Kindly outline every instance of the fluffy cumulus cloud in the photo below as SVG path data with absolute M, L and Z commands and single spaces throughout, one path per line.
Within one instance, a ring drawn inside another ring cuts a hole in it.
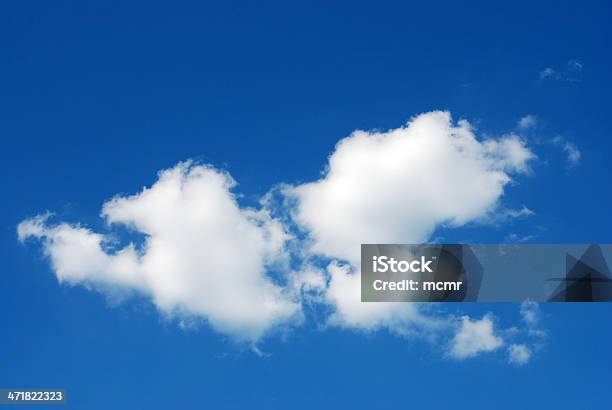
M 522 344 L 511 344 L 508 349 L 508 361 L 513 364 L 519 365 L 520 366 L 526 364 L 530 360 L 532 353 L 530 349 L 526 345 Z
M 354 267 L 359 264 L 360 243 L 418 243 L 428 239 L 436 226 L 445 223 L 456 227 L 482 217 L 495 208 L 513 174 L 528 171 L 529 161 L 535 157 L 520 137 L 513 135 L 479 141 L 469 123 L 463 120 L 454 125 L 448 112 L 431 112 L 415 117 L 406 126 L 384 132 L 357 131 L 339 142 L 329 159 L 327 171 L 321 180 L 289 188 L 286 193 L 296 199 L 295 220 L 309 232 L 313 252 L 329 257 L 349 261 Z
M 539 304 L 532 301 L 525 301 L 520 306 L 520 313 L 522 325 L 508 328 L 500 328 L 496 320 L 490 312 L 480 319 L 475 319 L 465 316 L 450 322 L 455 325 L 455 333 L 449 344 L 447 353 L 449 357 L 458 360 L 462 360 L 497 351 L 504 346 L 508 346 L 504 351 L 507 355 L 508 363 L 520 366 L 527 364 L 532 358 L 535 351 L 542 349 L 546 333 L 541 327 L 541 314 Z
M 520 118 L 517 125 L 519 129 L 525 130 L 528 129 L 535 127 L 537 123 L 536 117 L 533 115 L 529 114 L 522 117 Z
M 107 288 L 116 286 L 137 291 L 150 296 L 159 309 L 171 315 L 195 315 L 207 319 L 216 330 L 245 340 L 256 340 L 273 327 L 299 315 L 300 307 L 282 288 L 265 275 L 269 266 L 280 261 L 284 254 L 284 244 L 288 237 L 282 225 L 263 211 L 240 208 L 231 190 L 236 183 L 227 175 L 212 168 L 185 163 L 160 173 L 158 181 L 152 186 L 133 196 L 115 198 L 103 205 L 102 215 L 110 225 L 124 225 L 145 236 L 144 244 L 139 248 L 133 243 L 115 251 L 110 238 L 77 225 L 47 223 L 44 217 L 29 219 L 19 224 L 18 235 L 22 241 L 31 237 L 39 238 L 60 282 Z
M 581 157 L 581 153 L 576 145 L 572 143 L 568 142 L 566 142 L 563 146 L 563 150 L 567 155 L 567 159 L 570 165 L 575 165 L 580 161 Z
M 556 70 L 551 67 L 546 67 L 546 68 L 540 71 L 539 74 L 540 79 L 545 79 L 554 78 L 558 76 Z
M 540 312 L 538 303 L 531 301 L 525 301 L 521 304 L 520 311 L 521 315 L 524 322 L 529 326 L 535 326 L 539 323 Z
M 89 286 L 98 290 L 123 289 L 147 295 L 165 315 L 205 318 L 213 328 L 236 339 L 254 343 L 276 329 L 300 322 L 307 302 L 328 306 L 326 324 L 364 331 L 386 330 L 399 335 L 446 333 L 452 340 L 449 354 L 458 360 L 498 349 L 505 341 L 495 332 L 492 315 L 475 320 L 434 313 L 415 303 L 361 303 L 359 260 L 361 243 L 418 243 L 426 241 L 439 225 L 455 227 L 497 216 L 502 219 L 531 215 L 530 209 L 508 210 L 499 205 L 505 189 L 516 175 L 528 172 L 534 155 L 520 136 L 511 133 L 495 139 L 481 139 L 467 121 L 453 122 L 448 112 L 431 112 L 417 116 L 400 128 L 384 131 L 357 131 L 338 143 L 320 180 L 282 188 L 282 204 L 267 203 L 257 209 L 241 207 L 233 193 L 236 184 L 228 174 L 208 166 L 183 163 L 160 173 L 157 182 L 133 196 L 119 196 L 103 204 L 102 215 L 111 230 L 120 225 L 144 237 L 143 242 L 118 246 L 112 235 L 98 233 L 77 224 L 51 223 L 46 215 L 25 220 L 18 226 L 19 239 L 38 238 L 60 282 Z
M 393 303 L 360 303 L 360 243 L 421 243 L 428 239 L 436 227 L 442 224 L 458 226 L 489 216 L 497 210 L 504 188 L 512 180 L 512 175 L 528 171 L 530 162 L 535 156 L 518 135 L 506 135 L 498 139 L 479 140 L 467 120 L 454 124 L 448 112 L 431 112 L 414 117 L 406 126 L 383 132 L 357 131 L 339 142 L 330 157 L 326 172 L 320 180 L 287 188 L 285 192 L 295 205 L 293 215 L 296 222 L 308 233 L 310 252 L 335 261 L 344 261 L 344 266 L 334 262 L 328 266 L 330 285 L 325 294 L 327 302 L 336 309 L 331 322 L 343 326 L 367 330 L 382 327 L 401 333 L 419 323 L 426 323 L 416 307 Z M 510 217 L 514 211 L 500 209 L 498 215 Z
M 457 359 L 464 359 L 472 357 L 484 352 L 489 352 L 499 349 L 504 343 L 503 338 L 495 334 L 494 326 L 492 315 L 488 314 L 479 320 L 473 320 L 466 316 L 463 317 L 460 325 L 452 341 L 448 352 L 451 357 Z
M 568 141 L 564 138 L 560 136 L 556 136 L 556 137 L 552 139 L 552 143 L 560 148 L 566 154 L 567 163 L 570 168 L 578 165 L 581 159 L 582 155 L 580 150 L 576 144 L 570 141 Z
M 546 337 L 546 332 L 542 329 L 540 325 L 541 319 L 541 312 L 540 307 L 538 303 L 533 301 L 524 301 L 520 307 L 520 313 L 523 321 L 526 326 L 528 336 L 539 339 Z

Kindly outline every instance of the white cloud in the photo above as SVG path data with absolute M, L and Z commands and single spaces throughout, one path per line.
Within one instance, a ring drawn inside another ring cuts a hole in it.
M 494 323 L 491 315 L 487 314 L 481 320 L 473 320 L 466 316 L 463 317 L 460 326 L 451 342 L 450 348 L 448 353 L 451 357 L 459 360 L 473 357 L 479 354 L 496 350 L 501 347 L 504 343 L 503 339 L 495 334 Z
M 541 313 L 540 308 L 538 303 L 533 301 L 524 301 L 520 307 L 520 312 L 522 320 L 526 324 L 527 328 L 527 332 L 529 336 L 533 336 L 541 338 L 546 336 L 546 332 L 540 328 Z
M 535 127 L 537 123 L 537 118 L 533 115 L 529 114 L 519 119 L 518 124 L 518 128 L 524 130 L 526 130 Z
M 126 226 L 145 236 L 145 242 L 140 250 L 133 243 L 115 251 L 108 248 L 112 245 L 107 237 L 80 226 L 63 223 L 51 225 L 42 217 L 26 220 L 18 226 L 18 236 L 22 240 L 32 237 L 39 238 L 60 282 L 106 288 L 117 287 L 134 290 L 149 296 L 160 310 L 171 315 L 193 315 L 205 318 L 218 331 L 246 341 L 256 341 L 275 326 L 299 316 L 300 307 L 283 288 L 275 284 L 266 274 L 268 267 L 284 257 L 283 246 L 288 237 L 282 225 L 263 211 L 239 207 L 231 191 L 235 184 L 230 176 L 212 168 L 184 163 L 162 172 L 154 185 L 133 196 L 115 198 L 104 204 L 102 214 L 109 224 Z
M 540 80 L 555 80 L 569 82 L 580 82 L 581 73 L 584 67 L 583 63 L 576 59 L 571 59 L 560 69 L 556 69 L 552 67 L 547 67 L 539 72 L 539 76 Z
M 546 69 L 541 70 L 539 74 L 541 80 L 542 79 L 553 78 L 557 76 L 557 75 L 556 71 L 552 68 L 550 67 L 544 68 Z
M 494 140 L 478 141 L 468 121 L 459 121 L 458 125 L 453 125 L 448 112 L 432 112 L 417 116 L 404 127 L 383 132 L 357 131 L 339 142 L 329 159 L 327 171 L 321 180 L 287 189 L 287 194 L 296 200 L 295 219 L 311 235 L 313 252 L 327 257 L 349 261 L 354 267 L 359 265 L 360 243 L 418 243 L 427 240 L 437 226 L 444 223 L 459 226 L 483 216 L 496 207 L 506 185 L 511 179 L 510 174 L 526 172 L 530 160 L 535 157 L 518 136 L 510 135 Z
M 491 314 L 487 314 L 481 320 L 472 319 L 466 316 L 462 317 L 449 347 L 448 354 L 452 358 L 460 360 L 474 357 L 483 353 L 492 352 L 497 350 L 508 342 L 512 341 L 506 350 L 509 363 L 519 365 L 524 365 L 532 358 L 534 351 L 542 347 L 542 341 L 546 334 L 540 327 L 541 314 L 538 302 L 526 301 L 520 305 L 520 314 L 525 327 L 513 327 L 506 329 L 497 329 Z M 522 338 L 524 342 L 517 340 Z
M 567 159 L 570 165 L 575 165 L 580 161 L 581 157 L 581 153 L 576 145 L 572 143 L 568 142 L 567 142 L 563 145 L 563 149 L 567 155 Z
M 572 59 L 567 62 L 567 70 L 570 71 L 581 71 L 583 68 L 583 63 L 576 59 Z
M 526 345 L 522 344 L 513 344 L 508 347 L 508 359 L 509 363 L 519 365 L 523 365 L 527 363 L 531 358 L 532 352 Z
M 535 156 L 517 135 L 506 135 L 499 139 L 479 141 L 467 120 L 454 125 L 448 112 L 431 112 L 415 117 L 404 127 L 383 132 L 357 131 L 339 142 L 331 156 L 325 175 L 318 181 L 284 189 L 285 194 L 295 202 L 294 219 L 309 235 L 311 250 L 313 254 L 348 263 L 332 263 L 329 267 L 330 284 L 325 294 L 326 301 L 336 309 L 331 318 L 332 324 L 364 330 L 369 330 L 383 327 L 398 333 L 406 333 L 407 329 L 426 322 L 415 305 L 391 303 L 360 303 L 360 243 L 418 243 L 426 241 L 436 227 L 442 224 L 457 226 L 494 215 L 505 186 L 511 179 L 510 174 L 527 172 L 529 163 Z M 506 217 L 523 216 L 532 212 L 524 207 L 521 211 L 501 210 Z
M 494 209 L 489 212 L 478 218 L 477 220 L 485 223 L 498 224 L 502 224 L 515 219 L 521 219 L 529 217 L 535 215 L 535 212 L 523 205 L 520 209 L 498 208 Z
M 520 311 L 523 320 L 527 325 L 531 326 L 535 326 L 539 321 L 540 315 L 540 311 L 538 303 L 533 301 L 525 301 L 521 304 Z
M 560 136 L 557 136 L 551 140 L 553 144 L 560 147 L 566 155 L 568 166 L 571 167 L 578 165 L 581 159 L 581 153 L 577 145 L 571 142 Z
M 331 156 L 325 175 L 319 181 L 283 188 L 287 202 L 281 205 L 266 204 L 262 209 L 241 208 L 232 193 L 235 183 L 229 175 L 213 168 L 184 163 L 162 172 L 154 185 L 133 196 L 114 198 L 103 205 L 102 215 L 108 224 L 128 227 L 146 238 L 142 246 L 131 244 L 115 250 L 111 238 L 78 225 L 48 223 L 47 215 L 23 221 L 18 228 L 19 239 L 39 238 L 59 280 L 105 290 L 118 288 L 136 291 L 149 296 L 162 313 L 179 316 L 181 325 L 190 327 L 193 318 L 205 318 L 216 330 L 240 340 L 255 342 L 278 327 L 302 320 L 302 303 L 322 303 L 332 308 L 326 324 L 364 331 L 386 330 L 399 335 L 433 335 L 450 330 L 455 325 L 454 317 L 433 313 L 418 303 L 361 303 L 360 298 L 359 244 L 364 243 L 418 243 L 426 241 L 438 225 L 457 226 L 491 217 L 499 221 L 533 214 L 530 209 L 508 210 L 499 205 L 506 186 L 515 174 L 526 173 L 534 156 L 519 135 L 509 134 L 496 139 L 478 139 L 467 120 L 454 124 L 448 112 L 430 112 L 416 117 L 403 127 L 383 132 L 357 131 L 339 142 Z M 462 317 L 460 331 L 454 336 L 451 357 L 462 358 L 497 349 L 504 341 L 494 334 L 490 315 L 478 320 Z M 291 238 L 288 233 L 296 222 L 306 235 L 306 239 Z M 274 212 L 290 213 L 294 220 L 271 217 Z M 274 281 L 268 274 L 272 266 L 283 276 Z M 288 269 L 288 258 L 298 259 L 298 270 Z
M 509 242 L 510 243 L 521 243 L 528 242 L 532 240 L 537 236 L 533 235 L 519 235 L 515 233 L 510 233 L 504 237 L 505 241 Z

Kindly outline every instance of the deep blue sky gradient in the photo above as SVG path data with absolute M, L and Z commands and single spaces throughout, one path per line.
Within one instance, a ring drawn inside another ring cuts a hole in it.
M 539 157 L 530 175 L 518 177 L 503 199 L 508 207 L 526 206 L 537 213 L 532 218 L 498 226 L 469 226 L 458 230 L 442 229 L 435 234 L 449 241 L 500 242 L 510 233 L 535 236 L 534 242 L 611 242 L 611 137 L 610 107 L 612 60 L 611 6 L 605 2 L 463 2 L 423 4 L 394 3 L 200 2 L 174 4 L 157 2 L 40 2 L 6 2 L 0 6 L 0 177 L 2 193 L 0 204 L 0 387 L 67 387 L 71 409 L 251 408 L 443 408 L 454 406 L 477 409 L 610 408 L 609 386 L 612 379 L 612 304 L 542 305 L 549 339 L 528 365 L 514 368 L 494 353 L 460 363 L 443 358 L 443 348 L 382 333 L 363 335 L 350 331 L 303 326 L 286 337 L 267 340 L 260 347 L 271 356 L 260 358 L 205 327 L 185 331 L 161 318 L 145 299 L 110 307 L 104 296 L 76 287 L 60 286 L 36 246 L 18 244 L 15 229 L 20 220 L 51 209 L 60 219 L 105 231 L 99 216 L 101 204 L 118 193 L 134 193 L 153 182 L 157 171 L 191 157 L 228 170 L 238 182 L 244 204 L 253 203 L 276 183 L 309 181 L 318 178 L 335 143 L 355 129 L 396 128 L 415 114 L 435 109 L 450 109 L 455 119 L 469 119 L 483 136 L 512 131 L 521 115 L 536 114 L 539 124 L 529 135 L 529 143 Z M 502 326 L 512 326 L 520 319 L 514 304 L 464 305 L 448 309 L 480 316 L 492 310 Z M 578 82 L 539 78 L 539 72 L 549 66 L 561 71 L 572 58 L 584 64 Z M 570 168 L 561 149 L 547 142 L 558 135 L 577 144 L 583 154 L 579 166 Z

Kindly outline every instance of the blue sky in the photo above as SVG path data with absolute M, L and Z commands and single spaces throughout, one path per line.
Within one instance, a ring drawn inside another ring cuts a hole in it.
M 66 387 L 71 408 L 303 408 L 322 407 L 387 408 L 395 405 L 440 408 L 455 400 L 476 409 L 608 407 L 607 388 L 612 375 L 610 304 L 542 305 L 541 325 L 548 335 L 526 366 L 511 366 L 501 354 L 480 355 L 470 360 L 451 360 L 442 349 L 420 338 L 399 337 L 385 330 L 370 332 L 334 327 L 324 328 L 312 317 L 286 335 L 265 338 L 258 346 L 269 355 L 261 357 L 206 325 L 186 330 L 160 316 L 146 296 L 113 305 L 102 295 L 79 286 L 60 285 L 36 243 L 20 244 L 15 229 L 22 220 L 48 210 L 60 220 L 108 231 L 99 215 L 102 204 L 117 194 L 133 194 L 156 181 L 156 173 L 190 157 L 228 171 L 238 183 L 239 204 L 253 205 L 277 183 L 298 184 L 318 179 L 337 141 L 357 129 L 388 129 L 400 127 L 413 116 L 434 110 L 449 110 L 455 120 L 468 119 L 482 138 L 516 132 L 519 119 L 532 114 L 537 124 L 521 133 L 538 158 L 504 190 L 503 202 L 509 209 L 530 208 L 534 216 L 495 224 L 471 224 L 458 228 L 438 227 L 433 235 L 446 241 L 505 242 L 510 236 L 531 237 L 530 242 L 610 242 L 610 126 L 611 54 L 610 6 L 603 3 L 514 3 L 502 6 L 485 3 L 418 5 L 396 3 L 366 4 L 179 4 L 170 8 L 164 4 L 40 3 L 1 5 L 0 130 L 4 143 L 0 156 L 3 195 L 0 246 L 5 265 L 0 276 L 0 387 Z M 491 311 L 501 329 L 520 322 L 518 304 L 462 304 L 445 309 L 479 318 Z M 567 162 L 566 142 L 580 149 L 580 161 Z M 549 67 L 555 75 L 541 74 Z

